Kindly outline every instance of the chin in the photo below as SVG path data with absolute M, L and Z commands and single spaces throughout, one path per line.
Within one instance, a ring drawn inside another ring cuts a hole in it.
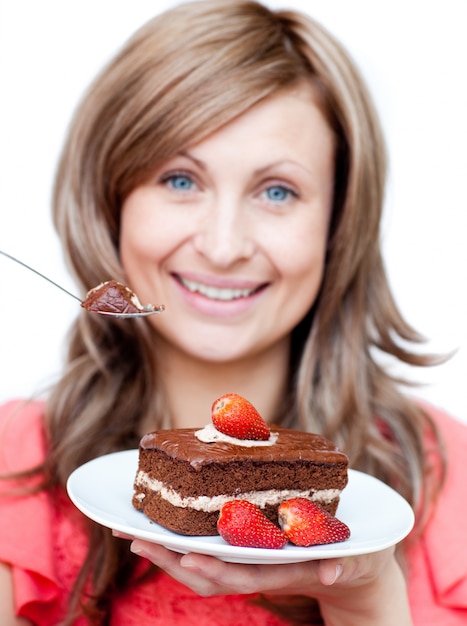
M 166 349 L 171 350 L 170 346 L 181 354 L 186 354 L 188 358 L 202 362 L 209 363 L 226 364 L 251 358 L 255 358 L 263 352 L 268 352 L 283 343 L 274 336 L 267 341 L 259 328 L 233 327 L 203 327 L 178 324 L 166 329 L 159 328 L 158 330 Z
M 249 357 L 249 352 L 245 350 L 240 350 L 224 349 L 224 350 L 219 346 L 211 346 L 200 349 L 200 348 L 186 351 L 195 359 L 197 359 L 202 362 L 216 364 L 226 364 L 245 359 Z

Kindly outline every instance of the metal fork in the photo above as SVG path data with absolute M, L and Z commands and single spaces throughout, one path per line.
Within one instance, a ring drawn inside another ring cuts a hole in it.
M 148 304 L 143 306 L 139 312 L 125 313 L 109 311 L 88 311 L 90 312 L 105 316 L 117 318 L 135 318 L 148 316 L 163 312 L 165 309 L 164 305 L 158 305 Z M 1 250 L 0 249 L 0 254 L 17 263 L 44 279 L 79 302 L 83 302 L 80 298 L 40 272 L 13 256 Z

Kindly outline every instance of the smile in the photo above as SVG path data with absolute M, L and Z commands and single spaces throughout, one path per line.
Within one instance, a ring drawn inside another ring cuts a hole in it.
M 192 293 L 198 293 L 209 299 L 214 300 L 229 301 L 247 297 L 258 291 L 259 287 L 248 289 L 243 289 L 223 288 L 207 285 L 179 277 L 178 279 L 182 285 Z

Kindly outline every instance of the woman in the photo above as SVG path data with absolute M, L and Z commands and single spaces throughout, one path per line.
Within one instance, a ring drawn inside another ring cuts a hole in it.
M 131 285 L 142 301 L 164 302 L 166 313 L 147 320 L 113 322 L 83 313 L 72 328 L 66 370 L 45 404 L 4 406 L 2 445 L 7 457 L 1 472 L 24 471 L 28 496 L 22 483 L 6 483 L 2 520 L 0 585 L 4 624 L 192 624 L 372 624 L 430 624 L 460 624 L 466 617 L 465 568 L 455 569 L 456 597 L 428 587 L 432 571 L 427 547 L 453 501 L 450 489 L 460 480 L 451 459 L 446 487 L 439 493 L 446 466 L 438 430 L 443 428 L 450 456 L 466 442 L 465 428 L 405 397 L 378 359 L 380 354 L 414 365 L 430 365 L 437 360 L 415 352 L 421 337 L 401 318 L 389 291 L 379 248 L 379 230 L 385 178 L 385 152 L 377 117 L 359 74 L 338 43 L 309 18 L 292 12 L 272 12 L 257 3 L 209 1 L 179 6 L 145 25 L 95 81 L 75 115 L 58 169 L 54 199 L 54 218 L 71 268 L 83 292 L 111 277 Z M 212 400 L 230 390 L 250 399 L 267 420 L 323 433 L 348 453 L 352 467 L 375 475 L 398 490 L 418 511 L 413 543 L 364 556 L 279 566 L 230 565 L 202 555 L 178 555 L 158 546 L 134 540 L 131 544 L 83 518 L 67 501 L 63 490 L 69 474 L 85 461 L 108 452 L 136 447 L 142 434 L 157 427 L 197 426 L 206 423 Z M 30 449 L 18 452 L 17 440 L 26 440 Z M 23 487 L 23 497 L 11 498 L 11 489 Z M 23 525 L 34 518 L 34 533 Z

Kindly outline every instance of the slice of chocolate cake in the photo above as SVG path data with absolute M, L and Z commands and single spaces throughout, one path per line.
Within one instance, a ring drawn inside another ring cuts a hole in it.
M 216 535 L 219 512 L 226 500 L 245 499 L 257 504 L 272 521 L 277 522 L 277 509 L 280 503 L 293 497 L 305 497 L 317 502 L 331 514 L 335 514 L 341 492 L 347 484 L 348 459 L 336 446 L 321 436 L 279 427 L 271 427 L 271 437 L 266 441 L 240 440 L 217 433 L 213 438 L 205 428 L 201 430 L 191 429 L 161 430 L 145 435 L 140 442 L 138 469 L 134 484 L 133 505 L 159 524 L 175 532 L 187 535 Z
M 143 310 L 143 308 L 134 292 L 126 286 L 115 280 L 111 280 L 102 283 L 90 290 L 81 304 L 82 307 L 91 312 L 120 314 L 137 313 Z

